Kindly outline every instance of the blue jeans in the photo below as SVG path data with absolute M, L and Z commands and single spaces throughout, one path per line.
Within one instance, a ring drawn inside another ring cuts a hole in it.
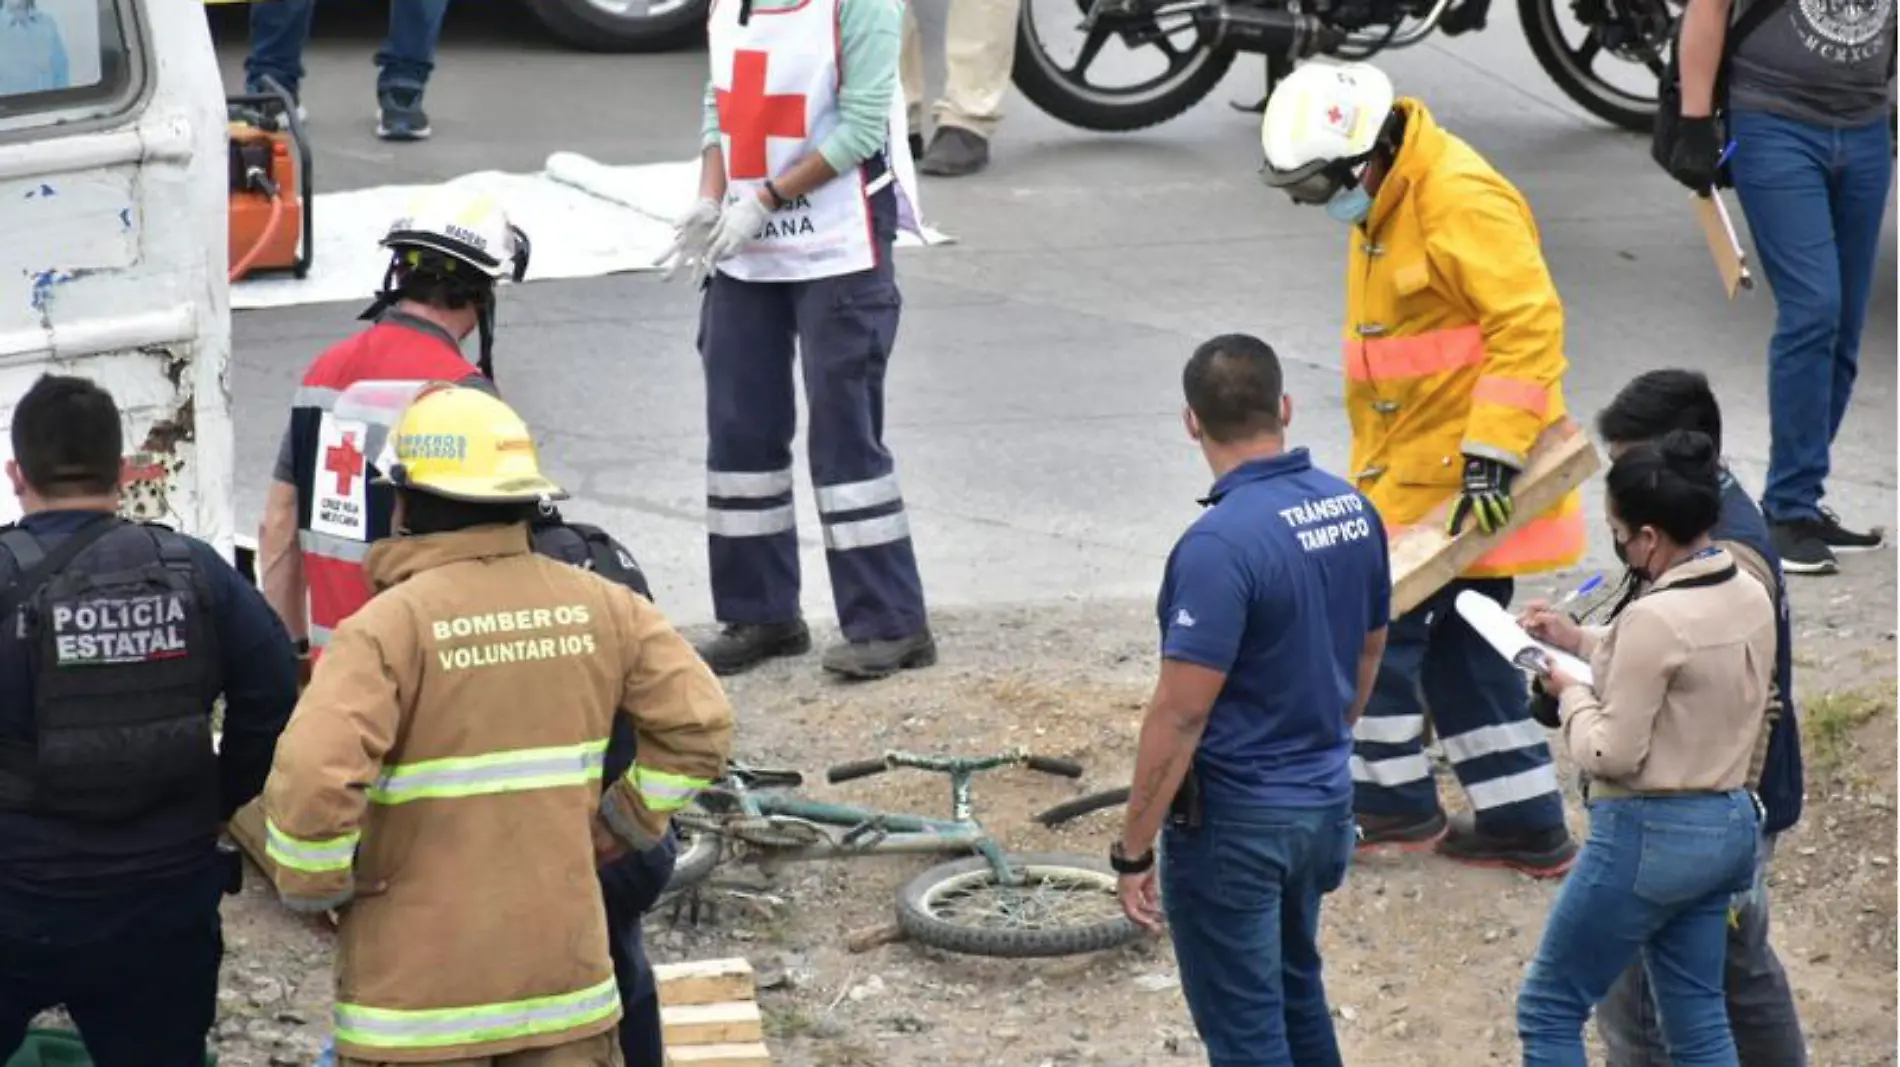
M 1563 827 L 1563 806 L 1545 729 L 1529 717 L 1529 686 L 1520 671 L 1491 648 L 1454 609 L 1455 596 L 1469 588 L 1508 607 L 1514 592 L 1514 581 L 1505 579 L 1458 579 L 1389 625 L 1386 648 L 1365 713 L 1354 729 L 1355 809 L 1365 815 L 1425 815 L 1440 809 L 1436 783 L 1422 741 L 1424 716 L 1428 705 L 1439 740 L 1474 809 L 1477 829 L 1486 835 L 1531 832 Z
M 1770 907 L 1767 875 L 1775 846 L 1775 835 L 1768 835 L 1759 849 L 1751 889 L 1731 900 L 1734 916 L 1728 927 L 1724 985 L 1728 1015 L 1741 1067 L 1805 1067 L 1806 1055 L 1798 1012 L 1785 971 L 1769 941 Z M 1607 1051 L 1606 1067 L 1672 1067 L 1646 969 L 1638 962 L 1626 969 L 1596 1010 L 1597 1027 Z
M 1729 168 L 1777 307 L 1777 324 L 1769 348 L 1770 460 L 1762 507 L 1771 522 L 1817 517 L 1830 465 L 1829 450 L 1845 415 L 1857 374 L 1859 351 L 1892 174 L 1891 135 L 1887 118 L 1855 129 L 1831 129 L 1760 111 L 1737 111 L 1732 120 L 1736 149 Z
M 1582 1032 L 1592 1010 L 1630 964 L 1640 957 L 1646 968 L 1674 1067 L 1736 1067 L 1738 1060 L 1724 1001 L 1724 970 L 1730 897 L 1751 885 L 1761 829 L 1755 807 L 1746 790 L 1724 793 L 1593 800 L 1590 836 L 1553 905 L 1542 940 L 1517 1000 L 1517 1015 L 1525 1067 L 1587 1067 Z
M 1341 1059 L 1324 990 L 1317 938 L 1321 897 L 1342 885 L 1356 841 L 1351 804 L 1344 802 L 1321 809 L 1261 808 L 1209 805 L 1196 829 L 1168 826 L 1163 834 L 1162 896 L 1188 1006 L 1209 1055 L 1210 1067 L 1339 1067 Z
M 309 38 L 316 0 L 257 0 L 249 5 L 251 48 L 245 63 L 247 84 L 255 87 L 263 76 L 271 76 L 294 96 L 298 95 L 304 71 L 301 57 Z M 389 34 L 375 61 L 379 68 L 378 93 L 394 89 L 423 90 L 432 72 L 437 44 L 449 0 L 391 0 Z

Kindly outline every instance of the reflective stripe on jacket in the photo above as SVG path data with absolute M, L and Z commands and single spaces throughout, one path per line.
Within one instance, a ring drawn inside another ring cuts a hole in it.
M 661 841 L 670 816 L 721 771 L 730 749 L 731 711 L 716 679 L 656 608 L 624 588 L 573 566 L 531 554 L 525 525 L 383 540 L 368 553 L 367 569 L 380 594 L 340 625 L 280 743 L 265 794 L 267 847 L 282 897 L 302 911 L 348 903 L 340 928 L 335 1024 L 341 1055 L 373 1062 L 422 1062 L 483 1058 L 562 1043 L 610 1029 L 621 1015 L 596 871 L 595 843 L 611 836 L 637 851 Z M 615 713 L 629 714 L 637 736 L 637 761 L 602 794 L 602 764 Z
M 1363 227 L 1352 229 L 1343 348 L 1347 408 L 1352 429 L 1352 478 L 1392 527 L 1416 523 L 1459 490 L 1465 455 L 1495 459 L 1521 469 L 1539 433 L 1566 417 L 1561 381 L 1565 371 L 1563 310 L 1542 255 L 1536 224 L 1522 195 L 1466 144 L 1443 130 L 1417 100 L 1401 99 L 1396 106 L 1406 115 L 1403 145 Z M 1529 522 L 1465 573 L 1475 577 L 1513 576 L 1557 569 L 1581 560 L 1585 534 L 1579 493 L 1572 492 L 1551 510 Z

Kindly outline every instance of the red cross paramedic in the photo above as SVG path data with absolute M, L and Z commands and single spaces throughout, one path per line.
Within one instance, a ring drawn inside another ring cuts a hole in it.
M 707 519 L 712 592 L 723 633 L 699 651 L 722 675 L 743 671 L 770 657 L 805 653 L 812 643 L 800 610 L 800 570 L 793 501 L 792 442 L 796 424 L 795 361 L 801 367 L 810 414 L 809 457 L 835 605 L 845 642 L 825 653 L 826 670 L 865 679 L 934 663 L 936 655 L 893 457 L 882 441 L 885 375 L 902 304 L 894 276 L 892 249 L 899 226 L 919 232 L 902 96 L 897 90 L 902 0 L 714 0 L 709 19 L 710 82 L 705 93 L 701 199 L 680 222 L 672 263 L 691 266 L 704 289 L 700 346 L 706 381 L 709 442 Z
M 441 189 L 424 195 L 405 217 L 395 221 L 381 243 L 393 253 L 382 293 L 364 316 L 376 323 L 325 352 L 311 364 L 297 389 L 260 529 L 258 569 L 264 593 L 294 639 L 307 644 L 311 658 L 319 657 L 332 629 L 370 599 L 361 564 L 372 542 L 389 536 L 390 489 L 372 484 L 367 459 L 380 454 L 391 425 L 424 383 L 447 380 L 489 386 L 496 282 L 526 275 L 527 240 L 485 193 Z M 481 352 L 474 365 L 462 352 L 461 342 L 478 332 Z

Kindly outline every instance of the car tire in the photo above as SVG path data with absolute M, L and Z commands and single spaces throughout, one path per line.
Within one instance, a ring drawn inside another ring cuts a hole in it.
M 615 13 L 604 0 L 526 0 L 527 9 L 555 38 L 572 47 L 594 52 L 639 53 L 680 50 L 704 43 L 710 0 L 652 0 L 662 11 L 639 17 Z

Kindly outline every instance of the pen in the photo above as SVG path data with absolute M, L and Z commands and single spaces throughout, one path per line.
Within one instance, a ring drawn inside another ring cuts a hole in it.
M 1731 139 L 1723 149 L 1719 155 L 1715 165 L 1718 170 L 1725 165 L 1737 147 L 1737 142 Z
M 1559 610 L 1582 597 L 1588 595 L 1602 585 L 1603 578 L 1601 573 L 1597 573 L 1577 588 L 1573 590 L 1551 606 L 1550 610 L 1555 611 Z

